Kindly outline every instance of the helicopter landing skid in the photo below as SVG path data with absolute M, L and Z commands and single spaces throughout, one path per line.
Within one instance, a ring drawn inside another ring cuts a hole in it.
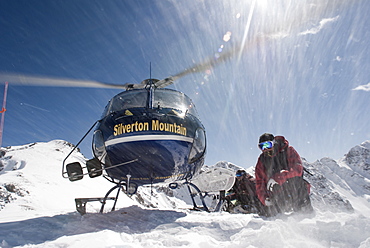
M 203 192 L 194 184 L 188 181 L 184 182 L 187 186 L 192 200 L 193 206 L 192 210 L 202 211 L 211 212 L 207 206 L 206 201 L 205 203 L 205 198 L 208 194 L 207 192 Z M 217 204 L 215 208 L 211 211 L 214 212 L 218 212 L 222 211 L 222 209 L 225 203 L 225 190 L 221 190 L 218 198 L 219 199 Z M 203 206 L 199 207 L 196 203 L 194 196 L 199 195 L 201 202 Z M 192 191 L 190 187 L 191 187 L 197 192 L 193 193 Z
M 77 211 L 82 215 L 86 214 L 86 203 L 95 201 L 99 201 L 102 205 L 105 205 L 106 200 L 116 200 L 116 198 L 114 197 L 97 197 L 95 198 L 75 198 L 76 208 Z
M 193 209 L 191 210 L 196 210 L 200 211 L 205 210 L 203 211 L 209 212 L 209 210 L 206 204 L 204 198 L 205 200 L 206 192 L 204 196 L 203 193 L 204 192 L 201 192 L 199 188 L 194 184 L 188 181 L 186 181 L 185 184 L 186 184 L 189 191 L 189 193 L 191 197 L 193 205 Z M 201 207 L 199 207 L 196 203 L 195 199 L 193 198 L 197 195 L 199 195 L 200 198 L 203 206 Z M 192 193 L 190 186 L 196 190 L 196 193 Z
M 188 189 L 190 195 L 192 200 L 193 206 L 192 210 L 201 211 L 212 212 L 221 212 L 225 202 L 225 190 L 221 190 L 218 198 L 217 196 L 218 202 L 215 208 L 211 211 L 209 209 L 205 201 L 205 197 L 209 196 L 207 192 L 202 191 L 194 184 L 186 180 L 185 185 L 187 185 Z M 120 192 L 122 188 L 126 186 L 126 182 L 119 182 L 106 193 L 105 197 L 83 198 L 75 198 L 76 207 L 77 211 L 82 215 L 86 214 L 86 203 L 95 201 L 99 201 L 102 205 L 101 206 L 100 213 L 104 213 L 104 208 L 107 200 L 115 200 L 111 211 L 114 211 L 118 198 Z M 195 196 L 199 195 L 202 205 L 203 206 L 198 206 L 195 200 Z M 108 197 L 114 190 L 118 190 L 117 191 L 116 197 Z M 136 191 L 137 185 L 130 183 L 136 189 L 132 192 L 125 192 L 133 195 Z M 169 186 L 172 189 L 176 189 L 179 184 L 175 183 Z M 195 192 L 190 189 L 193 188 Z
M 104 208 L 107 200 L 114 200 L 114 203 L 112 208 L 111 211 L 114 211 L 115 209 L 118 198 L 120 192 L 123 187 L 127 187 L 125 182 L 119 182 L 121 183 L 116 183 L 116 185 L 109 190 L 106 194 L 105 197 L 87 198 L 76 198 L 75 200 L 76 206 L 76 210 L 82 215 L 86 214 L 86 203 L 89 202 L 98 201 L 102 204 L 101 206 L 100 213 L 104 213 Z M 117 193 L 115 197 L 109 197 L 110 193 L 114 191 L 115 190 L 117 190 Z M 132 186 L 136 186 L 134 187 L 136 190 L 137 186 L 138 185 L 131 183 Z M 135 190 L 133 193 L 137 192 Z M 131 193 L 133 192 L 128 192 Z

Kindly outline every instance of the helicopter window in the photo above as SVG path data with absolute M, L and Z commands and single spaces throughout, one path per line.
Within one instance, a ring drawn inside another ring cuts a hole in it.
M 195 133 L 194 141 L 189 155 L 189 163 L 192 163 L 203 157 L 205 152 L 206 144 L 206 138 L 204 129 L 198 128 Z
M 109 113 L 112 101 L 111 99 L 106 106 L 103 113 L 101 118 L 103 118 Z
M 160 108 L 166 108 L 175 109 L 181 112 L 178 114 L 184 114 L 187 112 L 197 117 L 197 113 L 193 103 L 192 102 L 186 95 L 180 92 L 166 89 L 167 90 L 164 89 L 160 90 L 156 90 L 155 94 L 154 95 L 154 106 Z
M 147 102 L 148 92 L 145 90 L 132 90 L 130 91 L 126 91 L 119 94 L 114 97 L 108 105 L 106 110 L 106 114 L 119 111 L 123 109 L 137 108 L 141 108 L 145 107 Z
M 96 130 L 94 133 L 93 140 L 93 152 L 95 157 L 99 159 L 99 161 L 102 161 L 103 157 L 104 156 L 106 152 L 105 150 L 105 146 L 103 136 L 101 131 L 100 130 Z

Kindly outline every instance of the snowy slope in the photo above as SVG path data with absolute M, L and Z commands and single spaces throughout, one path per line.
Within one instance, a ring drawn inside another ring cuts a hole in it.
M 140 188 L 138 194 L 131 198 L 121 194 L 117 211 L 98 214 L 100 204 L 88 204 L 88 214 L 82 216 L 75 211 L 74 198 L 103 196 L 113 186 L 102 177 L 72 182 L 61 177 L 61 162 L 71 150 L 71 145 L 64 141 L 57 140 L 46 143 L 38 143 L 15 147 L 4 148 L 5 153 L 0 160 L 0 247 L 182 247 L 341 247 L 370 247 L 370 177 L 369 172 L 370 142 L 368 141 L 351 149 L 345 157 L 337 161 L 326 157 L 313 163 L 304 162 L 309 173 L 305 173 L 305 177 L 312 185 L 312 199 L 316 214 L 312 217 L 299 214 L 269 218 L 261 218 L 252 214 L 241 214 L 194 212 L 187 209 L 190 203 L 185 188 L 173 191 L 161 185 L 153 188 L 147 187 Z M 221 162 L 213 166 L 236 170 L 240 167 L 227 162 Z M 85 158 L 78 151 L 72 155 L 72 159 L 81 161 Z M 253 168 L 248 168 L 249 173 L 253 173 Z

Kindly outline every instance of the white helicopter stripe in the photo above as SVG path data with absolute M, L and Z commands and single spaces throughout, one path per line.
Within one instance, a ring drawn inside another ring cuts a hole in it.
M 183 141 L 191 143 L 193 143 L 193 138 L 188 137 L 184 136 L 176 135 L 134 135 L 136 136 L 123 137 L 112 139 L 105 142 L 105 145 L 108 146 L 114 145 L 116 144 L 130 142 L 140 141 L 144 141 L 151 140 L 151 141 L 158 140 L 170 140 Z

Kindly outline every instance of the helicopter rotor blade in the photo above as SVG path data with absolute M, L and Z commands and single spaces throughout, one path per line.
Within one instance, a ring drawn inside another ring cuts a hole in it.
M 14 74 L 0 73 L 0 81 L 7 81 L 14 85 L 31 86 L 46 86 L 57 87 L 55 86 L 64 87 L 80 87 L 99 88 L 122 89 L 127 89 L 127 84 L 123 85 L 119 85 L 106 83 L 95 81 L 87 80 L 83 80 L 67 79 L 47 77 L 36 76 L 32 76 L 21 74 Z
M 181 78 L 190 74 L 197 73 L 205 71 L 222 63 L 233 57 L 237 54 L 239 50 L 236 48 L 240 49 L 240 45 L 235 48 L 230 49 L 229 51 L 222 54 L 216 59 L 212 57 L 181 72 L 157 82 L 155 84 L 157 88 L 163 88 L 172 84 L 177 80 Z M 248 47 L 257 45 L 261 40 L 261 37 L 256 37 L 256 38 L 249 42 L 248 41 Z M 247 45 L 244 45 L 244 48 L 247 47 Z
M 124 88 L 126 90 L 138 89 L 142 89 L 146 87 L 146 85 L 142 84 L 135 84 L 131 83 L 128 83 L 124 84 L 122 88 Z
M 175 78 L 173 76 L 166 78 L 158 81 L 153 84 L 158 88 L 163 88 L 167 86 L 172 85 L 177 78 Z

